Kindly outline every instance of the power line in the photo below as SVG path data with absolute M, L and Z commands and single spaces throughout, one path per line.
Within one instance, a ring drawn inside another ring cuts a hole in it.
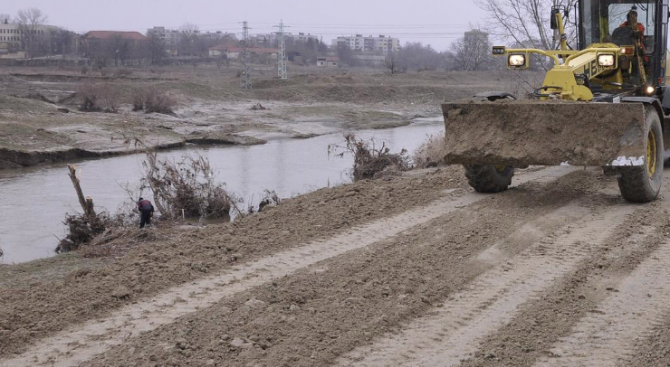
M 242 88 L 248 90 L 252 89 L 251 74 L 251 70 L 249 52 L 249 31 L 248 22 L 244 20 L 243 25 L 243 30 L 242 53 L 243 70 L 242 83 Z

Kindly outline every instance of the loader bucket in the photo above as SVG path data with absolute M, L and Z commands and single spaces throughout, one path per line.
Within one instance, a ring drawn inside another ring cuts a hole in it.
M 644 166 L 644 158 L 647 153 L 645 143 L 645 109 L 642 103 L 604 103 L 548 101 L 514 101 L 502 100 L 493 102 L 444 103 L 442 107 L 445 119 L 446 147 L 446 162 L 450 164 L 491 164 L 521 167 L 532 165 L 620 166 Z

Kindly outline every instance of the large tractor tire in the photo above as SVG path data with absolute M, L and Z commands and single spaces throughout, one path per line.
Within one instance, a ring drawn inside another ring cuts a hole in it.
M 497 193 L 506 191 L 511 184 L 512 178 L 514 174 L 514 168 L 509 166 L 483 165 L 465 165 L 466 175 L 470 185 L 478 192 L 483 193 Z
M 644 165 L 632 167 L 621 167 L 617 168 L 617 172 L 618 182 L 621 194 L 626 201 L 637 203 L 646 203 L 656 200 L 659 194 L 661 188 L 664 165 L 664 154 L 663 133 L 659 117 L 656 110 L 650 106 L 645 108 L 645 124 L 646 134 L 645 145 L 647 153 L 644 158 Z

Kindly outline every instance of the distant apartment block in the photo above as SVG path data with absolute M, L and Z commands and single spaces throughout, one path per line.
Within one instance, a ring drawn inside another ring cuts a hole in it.
M 18 50 L 21 46 L 23 32 L 27 31 L 20 28 L 19 24 L 13 23 L 2 23 L 0 26 L 0 54 L 5 54 L 12 50 Z M 38 25 L 31 31 L 40 36 L 48 36 L 50 32 L 58 28 L 53 26 L 43 25 Z
M 370 36 L 365 37 L 360 34 L 353 36 L 342 36 L 333 40 L 333 46 L 337 47 L 341 45 L 346 45 L 351 49 L 355 51 L 368 52 L 378 52 L 387 54 L 388 53 L 397 52 L 400 47 L 400 42 L 398 38 L 388 37 L 384 35 L 380 35 L 376 37 Z
M 177 30 L 166 29 L 165 27 L 153 27 L 147 31 L 147 36 L 152 37 L 150 36 L 155 36 L 159 38 L 163 42 L 165 46 L 169 49 L 175 48 L 181 39 L 181 32 Z
M 275 33 L 261 34 L 256 34 L 251 36 L 251 40 L 252 44 L 257 45 L 273 45 L 277 43 L 279 38 L 279 32 L 273 32 Z M 312 41 L 315 42 L 319 41 L 319 36 L 315 35 L 307 34 L 300 32 L 297 34 L 286 32 L 284 34 L 285 41 L 304 42 Z
M 310 40 L 315 41 L 313 42 L 319 41 L 319 37 L 315 35 L 307 34 L 301 32 L 297 34 L 293 34 L 289 33 L 288 34 L 284 36 L 288 39 L 292 39 L 295 41 L 307 42 Z

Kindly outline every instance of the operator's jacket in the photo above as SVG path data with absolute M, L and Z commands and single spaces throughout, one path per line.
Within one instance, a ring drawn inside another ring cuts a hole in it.
M 643 53 L 644 58 L 645 59 L 645 63 L 648 62 L 648 57 L 644 55 L 646 55 L 646 50 L 644 42 L 645 27 L 641 23 L 637 23 L 638 32 L 640 33 L 640 47 Z M 626 21 L 620 25 L 620 27 L 629 28 L 630 28 L 630 24 L 629 21 Z

